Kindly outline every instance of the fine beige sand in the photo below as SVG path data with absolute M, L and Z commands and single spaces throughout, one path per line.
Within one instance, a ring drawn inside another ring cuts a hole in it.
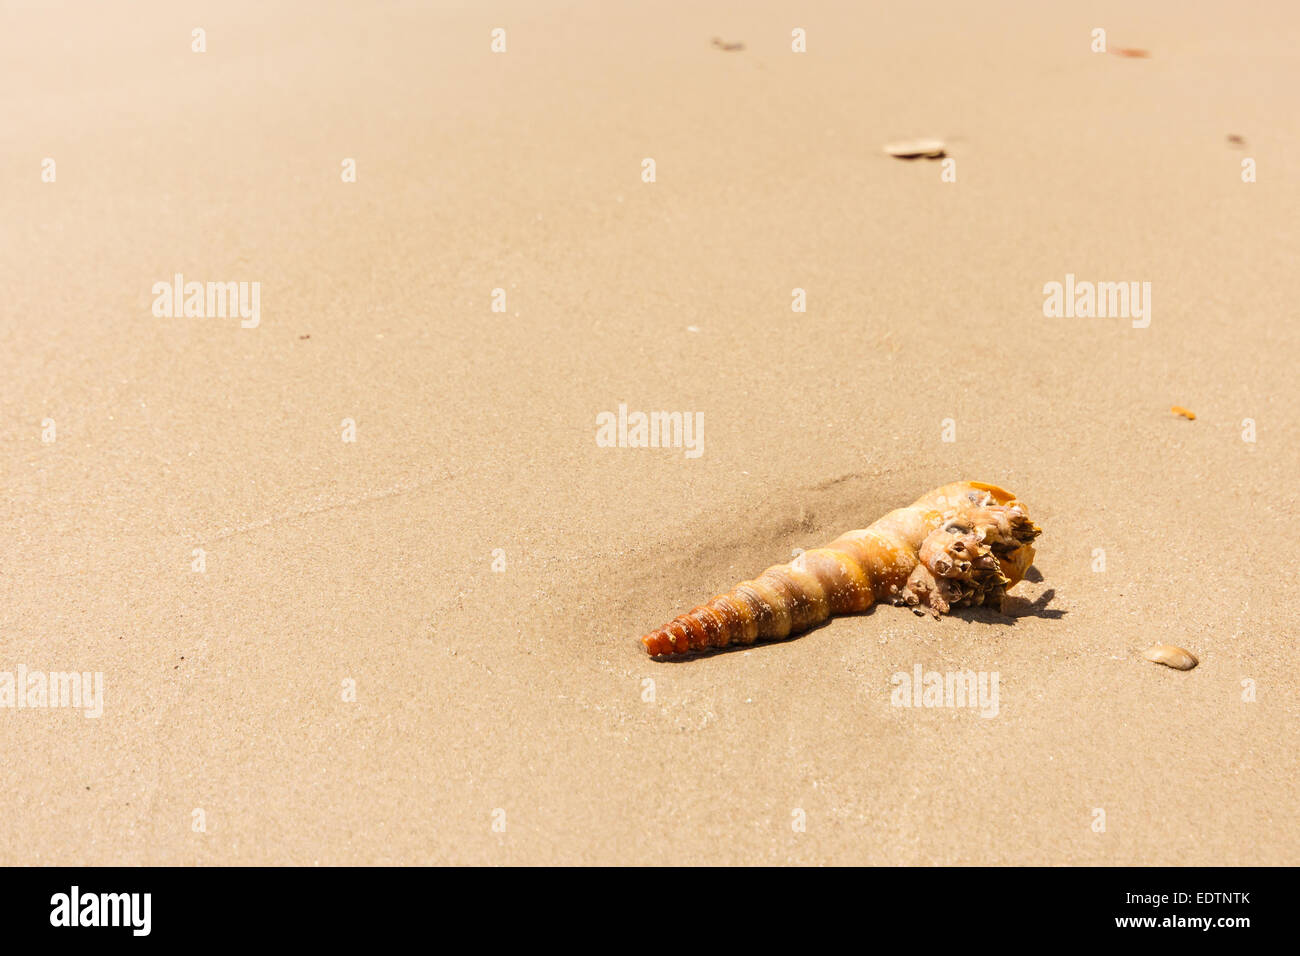
M 0 670 L 102 672 L 103 716 L 66 709 L 0 709 L 0 862 L 11 864 L 1300 864 L 1296 572 L 1300 94 L 1294 3 L 972 4 L 510 2 L 501 3 L 9 5 L 0 37 L 0 245 L 5 301 L 0 313 Z M 1043 529 L 1035 570 L 1006 608 L 929 620 L 886 606 L 789 641 L 675 663 L 649 660 L 637 637 L 736 582 L 959 478 L 996 482 L 1018 493 Z M 892 674 L 922 670 L 998 672 L 999 713 L 892 706 Z M 703 414 L 704 450 L 597 447 L 596 417 L 619 407 Z M 1151 282 L 1151 319 L 1044 317 L 1044 284 L 1078 280 Z M 153 283 L 187 280 L 260 282 L 260 319 L 155 317 Z M 886 157 L 884 144 L 918 136 L 944 139 L 957 181 L 942 182 L 943 161 Z M 1157 641 L 1187 647 L 1202 663 L 1183 673 L 1141 659 Z M 1091 53 L 1092 28 L 1147 58 Z

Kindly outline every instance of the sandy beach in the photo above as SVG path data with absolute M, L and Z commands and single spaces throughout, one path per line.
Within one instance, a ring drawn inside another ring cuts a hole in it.
M 4 672 L 101 674 L 100 707 L 0 706 L 0 864 L 1299 864 L 1300 615 L 1290 549 L 1300 515 L 1296 279 L 1300 198 L 1300 10 L 1283 3 L 1032 4 L 624 3 L 262 3 L 6 4 L 0 40 L 0 249 L 7 303 L 0 311 L 0 704 Z M 1013 489 L 1042 529 L 1034 569 L 1005 606 L 931 619 L 883 605 L 789 640 L 672 662 L 650 659 L 637 638 L 722 590 L 948 483 L 969 478 Z M 924 672 L 997 674 L 997 708 L 897 706 L 895 676 Z M 1046 315 L 1047 284 L 1137 283 L 1143 314 Z M 597 423 L 621 408 L 702 423 L 670 448 L 604 446 Z M 235 286 L 224 316 L 158 303 L 177 277 Z M 1157 642 L 1187 648 L 1200 665 L 1178 672 L 1140 656 Z M 943 141 L 943 158 L 896 159 L 884 146 L 921 136 Z

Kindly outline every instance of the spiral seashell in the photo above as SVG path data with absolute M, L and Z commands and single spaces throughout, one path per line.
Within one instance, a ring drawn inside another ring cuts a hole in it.
M 866 529 L 849 531 L 825 547 L 803 552 L 788 564 L 774 566 L 640 638 L 651 656 L 666 657 L 733 645 L 778 640 L 808 630 L 831 617 L 862 612 L 881 600 L 937 616 L 957 607 L 998 604 L 1007 590 L 1021 580 L 1034 559 L 1032 543 L 1040 532 L 1014 495 L 995 485 L 970 481 L 950 484 L 931 492 L 907 507 L 891 511 Z

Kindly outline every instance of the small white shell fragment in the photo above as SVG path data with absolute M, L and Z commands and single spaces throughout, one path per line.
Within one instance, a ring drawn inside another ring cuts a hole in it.
M 935 158 L 942 157 L 945 152 L 945 146 L 942 141 L 934 139 L 918 139 L 892 143 L 885 145 L 884 150 L 888 155 L 899 158 L 915 158 L 920 157 Z
M 1157 644 L 1143 652 L 1143 657 L 1149 661 L 1162 664 L 1169 667 L 1180 670 L 1189 670 L 1197 666 L 1198 662 L 1197 658 L 1188 651 L 1176 646 L 1164 644 Z

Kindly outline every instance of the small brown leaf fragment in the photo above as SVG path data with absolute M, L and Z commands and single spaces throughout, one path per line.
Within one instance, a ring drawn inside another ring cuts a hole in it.
M 1230 145 L 1239 146 L 1244 146 L 1245 142 L 1244 138 L 1236 134 L 1228 134 L 1226 140 Z
M 1195 420 L 1196 416 L 1195 413 L 1181 406 L 1175 405 L 1170 407 L 1170 411 L 1175 414 L 1183 417 L 1189 420 Z
M 1143 652 L 1143 656 L 1146 660 L 1180 670 L 1189 670 L 1197 666 L 1199 660 L 1188 651 L 1180 647 L 1164 644 L 1157 644 Z

